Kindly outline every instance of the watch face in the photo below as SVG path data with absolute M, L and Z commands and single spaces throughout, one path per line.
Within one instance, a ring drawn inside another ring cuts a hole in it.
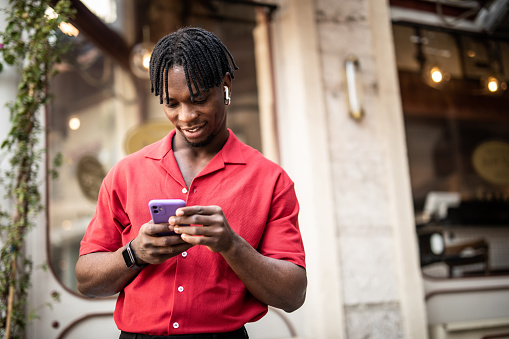
M 127 248 L 123 250 L 122 254 L 127 267 L 130 268 L 132 268 L 135 264 L 134 260 L 132 257 L 132 255 L 128 249 L 129 248 Z

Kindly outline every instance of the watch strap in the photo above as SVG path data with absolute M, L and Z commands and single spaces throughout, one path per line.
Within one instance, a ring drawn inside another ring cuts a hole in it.
M 132 239 L 127 245 L 125 249 L 123 250 L 122 254 L 127 267 L 133 269 L 138 269 L 146 267 L 149 264 L 138 265 L 136 262 L 136 258 L 134 250 L 132 249 L 131 244 L 134 239 Z

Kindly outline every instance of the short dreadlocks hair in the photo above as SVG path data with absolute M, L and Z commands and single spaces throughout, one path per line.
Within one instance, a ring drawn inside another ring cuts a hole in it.
M 220 85 L 223 78 L 228 71 L 231 75 L 232 79 L 234 78 L 233 69 L 238 69 L 231 54 L 217 36 L 212 33 L 201 28 L 193 27 L 185 27 L 163 37 L 156 45 L 153 50 L 150 61 L 150 70 L 151 92 L 160 97 L 160 103 L 163 104 L 163 87 L 167 103 L 169 103 L 168 86 L 168 70 L 175 66 L 183 66 L 187 84 L 191 97 L 191 101 L 195 98 L 192 88 L 191 83 L 197 91 L 198 97 L 202 97 L 201 91 L 208 92 L 212 87 Z

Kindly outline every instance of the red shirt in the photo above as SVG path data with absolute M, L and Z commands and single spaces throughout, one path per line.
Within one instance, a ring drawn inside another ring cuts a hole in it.
M 113 167 L 104 180 L 99 195 L 96 212 L 81 243 L 80 255 L 104 251 L 114 251 L 126 244 L 138 234 L 140 227 L 151 219 L 147 203 L 152 199 L 177 198 L 185 200 L 188 206 L 197 205 L 217 205 L 222 207 L 231 228 L 246 240 L 263 255 L 292 262 L 305 268 L 305 256 L 298 224 L 298 214 L 299 208 L 292 181 L 281 167 L 265 158 L 256 150 L 240 142 L 230 129 L 228 140 L 222 149 L 198 175 L 187 188 L 172 151 L 173 131 L 165 138 L 121 160 Z M 204 246 L 195 246 L 185 252 L 158 265 L 150 265 L 144 268 L 135 279 L 120 292 L 114 314 L 115 321 L 119 329 L 128 332 L 164 335 L 221 332 L 236 330 L 248 322 L 256 321 L 266 314 L 267 306 L 253 297 L 219 253 L 213 253 Z

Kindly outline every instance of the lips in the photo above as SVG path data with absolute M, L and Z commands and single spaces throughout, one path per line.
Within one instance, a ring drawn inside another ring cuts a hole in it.
M 193 139 L 198 138 L 204 133 L 205 129 L 206 123 L 203 123 L 203 124 L 191 126 L 192 127 L 181 128 L 182 133 L 188 138 Z

